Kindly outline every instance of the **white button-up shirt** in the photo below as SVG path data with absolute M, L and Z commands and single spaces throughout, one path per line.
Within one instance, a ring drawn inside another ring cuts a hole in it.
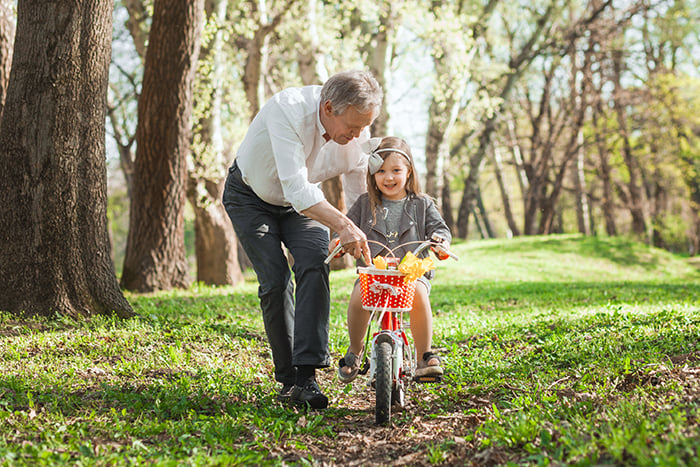
M 321 86 L 308 86 L 300 88 L 288 88 L 273 96 L 261 109 L 252 122 L 244 139 L 237 152 L 237 161 L 243 179 L 260 198 L 270 204 L 281 206 L 292 206 L 298 213 L 324 200 L 320 182 L 341 174 L 347 206 L 351 206 L 366 189 L 367 154 L 362 151 L 361 144 L 369 139 L 369 128 L 364 129 L 360 136 L 342 146 L 331 140 L 326 142 L 323 137 L 326 132 L 320 121 L 319 112 Z

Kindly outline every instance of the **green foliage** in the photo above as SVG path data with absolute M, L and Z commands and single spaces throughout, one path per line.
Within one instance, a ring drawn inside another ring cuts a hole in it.
M 251 280 L 236 288 L 209 288 L 196 283 L 190 290 L 127 296 L 140 317 L 125 321 L 100 317 L 84 321 L 35 319 L 21 320 L 7 314 L 0 317 L 0 465 L 228 465 L 339 464 L 362 439 L 361 459 L 381 451 L 400 453 L 415 464 L 452 465 L 490 459 L 493 463 L 519 465 L 690 465 L 698 459 L 700 405 L 697 398 L 700 373 L 700 273 L 680 257 L 622 238 L 554 236 L 464 243 L 454 246 L 461 260 L 440 262 L 431 297 L 435 317 L 434 345 L 444 358 L 447 373 L 444 385 L 409 385 L 409 407 L 395 414 L 393 428 L 376 427 L 361 386 L 335 384 L 332 367 L 319 373 L 333 404 L 324 412 L 302 412 L 276 403 L 271 361 L 258 308 L 257 284 Z M 346 348 L 345 310 L 355 276 L 353 271 L 332 272 L 331 351 L 335 360 Z M 397 457 L 374 458 L 374 463 L 387 464 Z M 406 436 L 404 442 L 386 443 L 390 437 Z

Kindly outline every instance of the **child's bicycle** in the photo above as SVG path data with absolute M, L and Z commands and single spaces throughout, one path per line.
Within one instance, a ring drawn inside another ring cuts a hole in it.
M 441 375 L 415 377 L 416 363 L 414 347 L 404 325 L 403 313 L 411 311 L 415 292 L 415 281 L 408 282 L 404 281 L 405 274 L 397 269 L 398 261 L 392 250 L 378 242 L 369 241 L 384 247 L 390 252 L 387 269 L 378 269 L 374 267 L 357 267 L 360 280 L 362 308 L 370 312 L 369 323 L 376 319 L 379 328 L 373 333 L 369 325 L 363 350 L 359 357 L 363 364 L 359 372 L 363 375 L 369 373 L 368 384 L 376 390 L 375 418 L 376 424 L 387 424 L 391 417 L 391 408 L 393 404 L 404 407 L 406 383 L 413 378 L 417 383 L 441 382 Z M 400 247 L 415 243 L 419 244 L 413 253 L 417 256 L 428 247 L 441 245 L 435 241 L 417 241 L 400 245 Z M 340 250 L 340 245 L 327 258 L 328 263 Z M 448 255 L 458 261 L 457 256 L 446 250 L 442 250 Z M 370 356 L 368 361 L 365 349 L 369 349 Z

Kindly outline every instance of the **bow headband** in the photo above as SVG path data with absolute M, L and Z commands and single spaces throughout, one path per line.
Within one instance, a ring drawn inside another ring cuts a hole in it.
M 409 155 L 402 150 L 395 148 L 387 148 L 377 149 L 383 138 L 377 137 L 371 139 L 362 145 L 362 149 L 369 154 L 368 163 L 368 168 L 370 175 L 374 175 L 379 170 L 385 161 L 379 154 L 385 152 L 395 152 L 404 156 L 409 162 L 411 165 L 411 159 Z

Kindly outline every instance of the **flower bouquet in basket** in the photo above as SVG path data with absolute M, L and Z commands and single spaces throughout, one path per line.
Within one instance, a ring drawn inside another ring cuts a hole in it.
M 421 259 L 411 252 L 408 252 L 398 265 L 397 257 L 389 256 L 378 256 L 374 258 L 371 266 L 358 269 L 360 280 L 363 310 L 372 311 L 382 309 L 389 311 L 410 311 L 415 293 L 415 281 L 429 270 L 436 268 L 433 261 L 430 257 Z

